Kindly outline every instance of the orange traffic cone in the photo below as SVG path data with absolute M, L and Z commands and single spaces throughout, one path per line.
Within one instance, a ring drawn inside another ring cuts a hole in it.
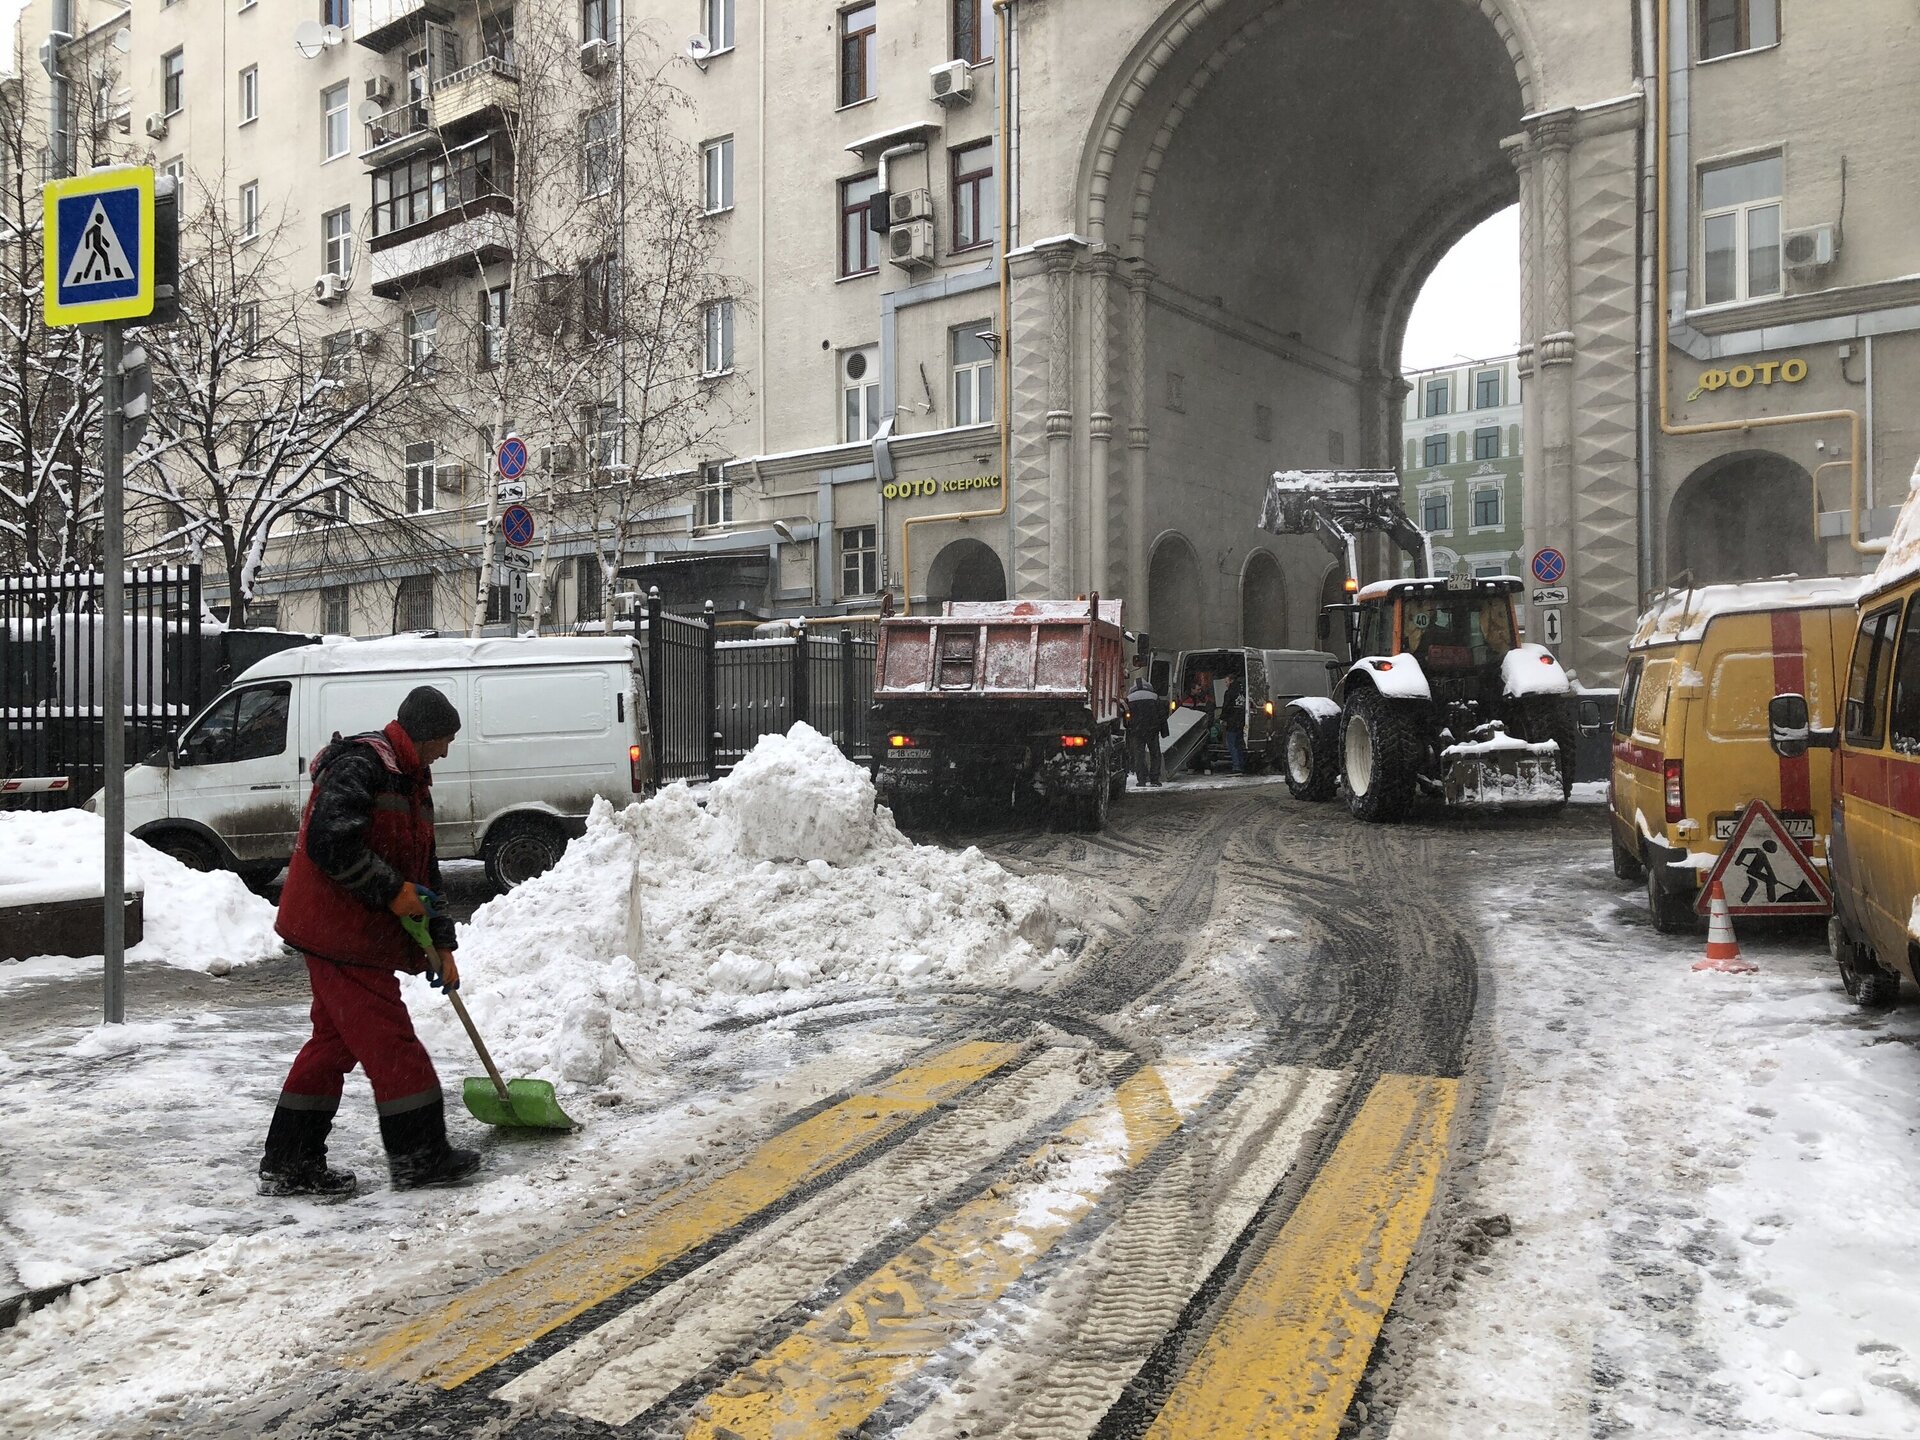
M 1709 970 L 1735 974 L 1757 973 L 1757 966 L 1743 959 L 1732 925 L 1722 884 L 1716 879 L 1709 890 L 1710 920 L 1705 957 L 1691 968 L 1696 971 Z

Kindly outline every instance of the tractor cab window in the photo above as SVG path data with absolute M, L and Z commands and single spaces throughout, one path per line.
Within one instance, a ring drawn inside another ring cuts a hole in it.
M 1392 609 L 1390 601 L 1362 606 L 1359 617 L 1359 626 L 1356 639 L 1356 657 L 1391 655 L 1399 649 L 1392 641 Z
M 284 683 L 243 689 L 218 699 L 180 742 L 178 762 L 181 766 L 225 764 L 277 756 L 286 751 L 290 692 L 290 686 Z
M 1516 644 L 1508 598 L 1502 593 L 1482 594 L 1448 592 L 1407 595 L 1403 602 L 1402 640 L 1405 651 L 1434 666 L 1457 668 L 1477 668 L 1499 662 Z

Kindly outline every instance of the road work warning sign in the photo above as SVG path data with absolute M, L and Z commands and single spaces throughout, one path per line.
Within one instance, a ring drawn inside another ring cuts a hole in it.
M 1783 917 L 1827 915 L 1832 910 L 1832 893 L 1801 845 L 1791 838 L 1782 822 L 1764 802 L 1756 799 L 1743 812 L 1718 860 L 1703 882 L 1695 908 L 1704 915 L 1714 880 L 1721 881 L 1730 914 Z

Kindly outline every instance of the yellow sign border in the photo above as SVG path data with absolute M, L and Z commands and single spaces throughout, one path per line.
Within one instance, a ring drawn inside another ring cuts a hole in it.
M 49 327 L 63 327 L 87 323 L 144 318 L 155 309 L 155 171 L 149 166 L 120 166 L 93 171 L 86 175 L 49 181 L 42 188 L 43 252 L 43 301 L 45 321 Z M 139 288 L 135 295 L 114 300 L 66 303 L 59 302 L 59 200 L 72 197 L 120 191 L 130 188 L 138 190 L 140 235 L 135 262 L 138 268 Z

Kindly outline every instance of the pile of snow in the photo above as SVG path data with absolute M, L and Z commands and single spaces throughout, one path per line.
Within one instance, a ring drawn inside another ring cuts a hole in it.
M 804 723 L 787 735 L 765 737 L 728 778 L 709 787 L 704 808 L 683 784 L 618 813 L 602 800 L 555 869 L 484 906 L 461 932 L 462 995 L 504 1072 L 588 1085 L 661 1067 L 673 1045 L 722 1014 L 769 1014 L 799 993 L 837 984 L 862 990 L 934 983 L 1033 989 L 1065 960 L 1055 943 L 1063 923 L 1048 889 L 1003 870 L 972 848 L 960 853 L 911 844 L 876 805 L 870 776 Z M 429 1048 L 450 1061 L 469 1047 L 448 1006 L 416 979 L 409 995 Z
M 127 890 L 143 892 L 143 942 L 127 951 L 128 961 L 161 963 L 217 974 L 281 954 L 283 945 L 274 932 L 275 906 L 254 894 L 231 872 L 200 873 L 130 836 L 126 839 L 125 866 Z M 19 812 L 0 813 L 0 907 L 99 896 L 103 893 L 105 830 L 101 817 L 79 809 L 41 813 Z

